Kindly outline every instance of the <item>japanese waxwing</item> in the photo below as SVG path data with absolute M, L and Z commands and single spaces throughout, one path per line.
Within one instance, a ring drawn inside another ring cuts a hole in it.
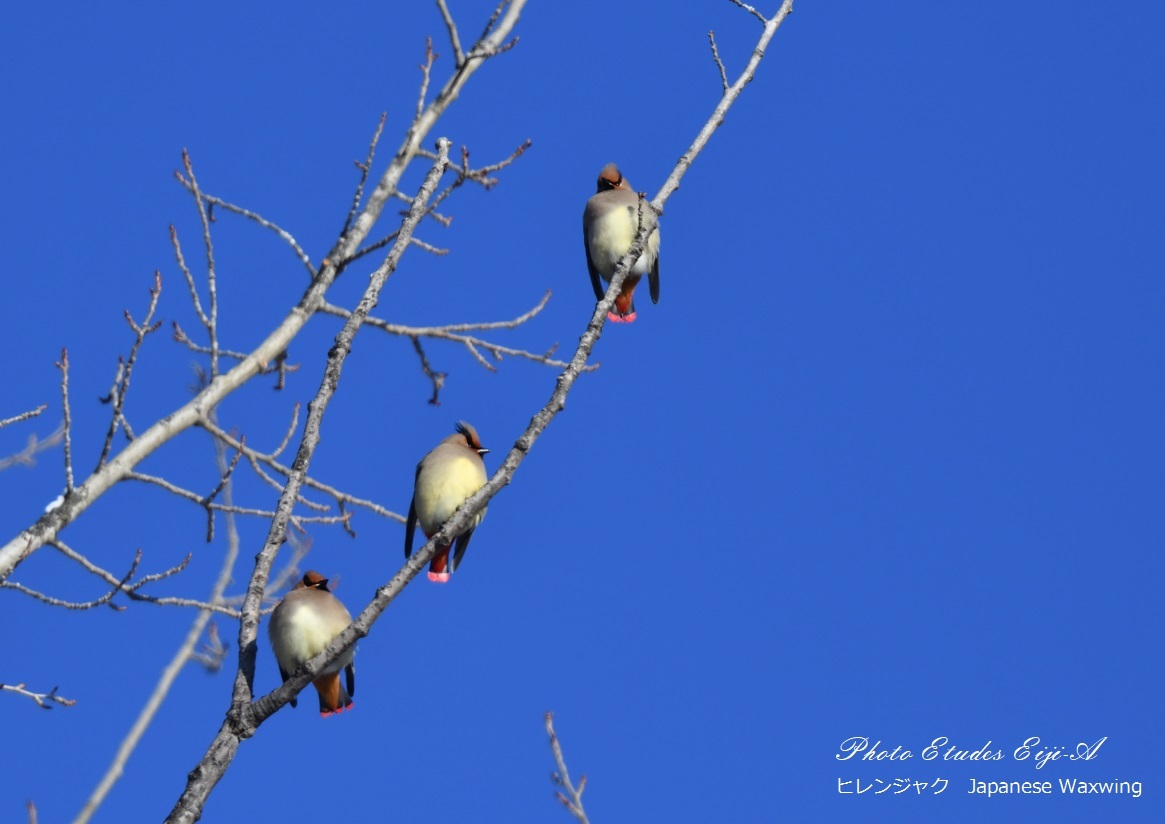
M 618 263 L 631 247 L 638 230 L 640 211 L 640 198 L 614 164 L 607 164 L 600 173 L 597 182 L 597 193 L 588 200 L 583 215 L 584 243 L 590 277 L 597 301 L 603 299 L 605 288 L 601 281 L 610 282 Z M 633 322 L 636 317 L 633 301 L 633 293 L 641 277 L 647 274 L 652 303 L 659 303 L 659 259 L 660 237 L 656 216 L 648 203 L 643 202 L 641 218 L 650 231 L 644 251 L 624 279 L 621 290 L 608 317 L 612 322 Z
M 464 501 L 486 484 L 487 476 L 482 456 L 490 451 L 483 447 L 475 428 L 464 422 L 456 424 L 456 432 L 446 438 L 420 461 L 416 470 L 414 493 L 406 522 L 405 557 L 411 557 L 415 529 L 418 523 L 427 539 L 433 536 Z M 487 513 L 484 507 L 452 542 L 453 558 L 449 559 L 450 545 L 441 546 L 431 561 L 428 576 L 431 581 L 445 583 L 461 562 L 474 531 Z
M 271 613 L 268 631 L 281 676 L 285 681 L 305 662 L 321 652 L 352 620 L 346 608 L 328 589 L 328 580 L 316 571 L 307 571 L 299 582 L 288 592 Z M 313 682 L 318 693 L 321 717 L 337 713 L 352 706 L 355 680 L 354 649 L 350 647 Z M 340 682 L 341 668 L 346 672 L 346 691 Z M 294 708 L 298 702 L 293 698 L 290 703 Z

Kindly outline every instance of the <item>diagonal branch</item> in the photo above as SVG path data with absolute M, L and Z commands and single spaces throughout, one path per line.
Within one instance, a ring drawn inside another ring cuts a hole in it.
M 37 693 L 27 690 L 24 683 L 13 685 L 0 683 L 0 691 L 9 691 L 29 698 L 36 702 L 38 706 L 47 709 L 52 709 L 52 702 L 65 706 L 72 706 L 76 704 L 76 699 L 68 699 L 57 695 L 58 687 L 54 686 L 48 693 Z
M 12 424 L 34 417 L 38 416 L 47 409 L 47 404 L 42 404 L 36 408 L 7 419 L 0 419 L 0 429 Z
M 291 699 L 330 663 L 368 633 L 371 626 L 414 577 L 422 571 L 436 553 L 438 546 L 449 544 L 511 479 L 519 466 L 553 418 L 565 408 L 565 400 L 574 383 L 585 368 L 624 278 L 645 247 L 648 233 L 641 214 L 640 227 L 632 247 L 617 266 L 606 295 L 597 305 L 569 364 L 559 376 L 548 403 L 535 414 L 498 469 L 485 485 L 463 503 L 443 526 L 418 550 L 413 554 L 387 584 L 378 589 L 373 599 L 348 627 L 332 640 L 324 651 L 309 661 L 280 686 L 241 710 L 237 723 L 248 736 L 268 717 Z M 785 0 L 776 16 L 768 22 L 745 72 L 715 109 L 694 143 L 683 156 L 650 206 L 659 212 L 711 135 L 727 108 L 751 78 L 764 53 L 764 48 L 792 7 L 792 0 Z M 230 746 L 221 733 L 214 747 Z M 641 197 L 640 210 L 646 205 Z
M 448 164 L 449 141 L 438 139 L 438 160 L 429 171 L 400 230 L 398 239 L 382 265 L 373 272 L 363 297 L 337 337 L 329 355 L 319 390 L 310 404 L 303 436 L 263 548 L 257 557 L 242 606 L 239 631 L 239 658 L 231 705 L 223 725 L 205 756 L 189 775 L 187 786 L 167 819 L 171 822 L 192 822 L 198 819 L 208 796 L 231 763 L 242 739 L 253 734 L 239 720 L 251 701 L 255 666 L 259 611 L 275 556 L 283 542 L 290 516 L 320 437 L 319 433 L 322 418 L 338 386 L 344 363 L 363 320 L 376 304 L 381 290 L 409 245 L 411 234 L 426 212 L 425 208 Z

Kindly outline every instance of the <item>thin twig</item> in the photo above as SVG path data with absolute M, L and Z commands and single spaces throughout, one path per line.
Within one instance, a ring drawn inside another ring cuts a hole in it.
M 200 424 L 215 437 L 221 440 L 232 449 L 241 449 L 256 471 L 267 480 L 271 480 L 257 469 L 256 462 L 264 463 L 286 477 L 292 472 L 291 468 L 278 462 L 273 455 L 267 455 L 245 446 L 238 440 L 212 422 L 204 421 Z M 364 508 L 384 517 L 404 523 L 405 517 L 389 510 L 369 500 L 359 498 L 315 479 L 305 475 L 303 485 L 335 498 L 338 504 L 350 504 Z M 322 506 L 308 501 L 300 495 L 299 502 L 314 508 Z
M 561 791 L 556 791 L 556 798 L 583 824 L 589 824 L 582 802 L 582 796 L 586 783 L 586 775 L 582 776 L 577 787 L 572 784 L 567 769 L 559 740 L 553 726 L 553 713 L 545 712 L 545 726 L 549 739 L 550 746 L 557 766 L 557 772 L 552 773 L 552 781 L 566 791 L 566 795 Z
M 176 174 L 176 178 L 181 184 L 207 204 L 213 207 L 218 207 L 251 220 L 263 227 L 275 232 L 291 249 L 313 278 L 316 274 L 316 270 L 309 257 L 290 233 L 273 222 L 268 220 L 257 213 L 202 191 L 198 190 L 192 178 L 188 180 L 180 174 Z M 212 291 L 212 314 L 214 303 L 214 296 Z
M 719 71 L 721 79 L 723 92 L 727 93 L 729 89 L 729 83 L 725 67 L 720 57 L 714 35 L 714 31 L 709 30 L 708 37 L 713 58 Z
M 119 358 L 117 374 L 109 399 L 113 404 L 110 424 L 96 468 L 100 469 L 108 458 L 119 422 L 124 422 L 124 403 L 130 384 L 132 374 L 140 348 L 146 337 L 160 328 L 161 320 L 152 322 L 158 303 L 162 286 L 160 271 L 154 270 L 154 285 L 149 289 L 150 301 L 145 318 L 141 324 L 136 323 L 127 309 L 124 314 L 126 320 L 135 334 L 135 340 L 131 347 L 129 357 L 123 360 Z
M 210 326 L 210 319 L 203 310 L 193 275 L 185 260 L 175 226 L 171 224 L 169 228 L 171 243 L 175 253 L 177 262 L 183 274 L 189 289 L 194 309 L 201 323 L 205 326 Z
M 341 236 L 347 235 L 360 204 L 371 167 L 377 145 L 381 136 L 386 120 L 387 113 L 382 111 L 377 127 L 371 140 L 366 158 L 364 163 L 354 162 L 361 172 L 360 178 L 353 199 L 352 205 L 345 221 Z
M 68 388 L 68 369 L 69 365 L 67 349 L 63 348 L 60 361 L 56 363 L 61 372 L 62 405 L 64 421 L 63 428 L 65 473 L 66 477 L 66 497 L 74 491 L 74 480 L 71 447 L 71 413 Z
M 218 308 L 216 267 L 210 229 L 210 214 L 204 202 L 204 197 L 198 186 L 188 150 L 184 149 L 182 153 L 183 164 L 189 180 L 183 180 L 180 174 L 176 175 L 194 196 L 203 230 L 203 239 L 207 260 L 207 279 L 210 310 L 205 323 L 211 346 L 210 367 L 212 379 L 219 375 L 217 316 Z
M 548 290 L 538 304 L 524 314 L 507 321 L 454 324 L 437 327 L 411 327 L 393 324 L 376 317 L 368 317 L 364 322 L 389 334 L 411 338 L 418 350 L 423 372 L 434 383 L 435 395 L 429 402 L 438 405 L 436 393 L 443 387 L 447 374 L 432 369 L 423 351 L 419 349 L 419 337 L 445 340 L 462 344 L 478 362 L 490 371 L 497 371 L 479 352 L 479 348 L 488 351 L 498 362 L 505 356 L 514 356 L 562 369 L 568 362 L 552 359 L 557 347 L 555 343 L 546 353 L 537 353 L 501 345 L 477 337 L 459 334 L 464 331 L 479 330 L 511 329 L 523 324 L 543 310 L 552 293 Z M 344 318 L 350 317 L 350 311 L 326 302 L 320 306 L 320 312 Z M 588 372 L 597 369 L 600 365 L 595 363 L 586 365 L 582 370 Z
M 455 23 L 447 7 L 445 0 L 437 0 L 437 4 L 448 31 L 455 58 L 456 64 L 459 68 L 464 63 L 465 57 Z
M 276 515 L 275 511 L 208 502 L 205 497 L 177 485 L 163 478 L 133 471 L 127 474 L 124 479 L 152 484 L 180 497 L 187 499 L 209 510 L 268 519 Z M 304 530 L 304 524 L 317 524 L 324 525 L 343 524 L 351 517 L 351 513 L 339 516 L 314 516 L 292 515 L 290 520 L 297 529 Z
M 42 404 L 36 408 L 7 419 L 0 420 L 0 429 L 12 424 L 40 415 L 47 408 L 48 404 Z
M 438 56 L 433 50 L 431 37 L 426 37 L 426 45 L 425 62 L 419 67 L 422 72 L 422 81 L 420 86 L 416 108 L 416 117 L 419 118 L 424 110 L 430 79 L 431 69 Z
M 50 544 L 64 555 L 107 583 L 116 587 L 132 600 L 162 605 L 193 606 L 201 608 L 217 608 L 195 600 L 180 598 L 159 598 L 141 594 L 138 590 L 151 583 L 168 578 L 183 571 L 190 562 L 192 555 L 188 553 L 182 562 L 166 570 L 141 577 L 133 584 L 122 583 L 116 576 L 92 563 L 87 557 L 73 549 L 59 539 L 55 539 Z M 220 609 L 226 615 L 237 615 L 236 611 Z M 1 587 L 6 582 L 0 582 Z
M 121 611 L 125 608 L 112 603 L 111 599 L 119 592 L 123 591 L 127 583 L 132 577 L 142 557 L 142 552 L 140 548 L 136 552 L 131 568 L 122 579 L 115 581 L 113 588 L 100 598 L 85 602 L 73 602 L 53 597 L 10 580 L 0 581 L 0 588 L 7 588 L 14 589 L 50 605 L 67 609 L 80 611 L 92 609 L 106 604 L 116 611 Z
M 68 706 L 76 705 L 76 700 L 64 698 L 57 694 L 58 687 L 54 686 L 49 693 L 37 693 L 27 690 L 24 683 L 13 685 L 0 683 L 0 691 L 9 691 L 29 698 L 35 701 L 40 708 L 52 709 L 52 703 Z
M 740 0 L 729 0 L 735 5 L 743 9 L 751 14 L 755 17 L 763 24 L 767 26 L 770 21 L 764 17 L 762 13 L 752 6 L 744 3 Z M 784 11 L 784 3 L 782 9 L 777 12 L 779 17 L 783 10 L 785 14 L 792 10 L 791 1 L 788 5 L 788 11 Z
M 422 371 L 431 382 L 433 387 L 433 393 L 428 403 L 436 406 L 440 405 L 439 394 L 444 385 L 447 373 L 436 371 L 432 369 L 418 336 L 409 336 L 420 361 Z

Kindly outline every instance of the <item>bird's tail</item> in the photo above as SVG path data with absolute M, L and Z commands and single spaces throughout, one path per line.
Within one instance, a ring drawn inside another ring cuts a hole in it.
M 324 717 L 340 713 L 353 706 L 353 701 L 342 685 L 339 672 L 322 676 L 313 682 L 319 695 L 320 714 Z
M 447 583 L 450 579 L 450 574 L 448 570 L 448 565 L 449 547 L 445 547 L 438 551 L 431 561 L 428 576 L 429 580 L 438 583 Z
M 610 321 L 618 323 L 629 323 L 637 319 L 633 301 L 633 293 L 640 277 L 628 276 L 623 282 L 620 294 L 615 298 L 614 312 L 609 312 L 608 317 Z

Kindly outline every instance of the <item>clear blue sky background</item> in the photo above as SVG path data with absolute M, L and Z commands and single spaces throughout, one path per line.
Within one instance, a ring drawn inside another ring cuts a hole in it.
M 560 821 L 541 714 L 554 709 L 572 773 L 587 773 L 591 821 L 1163 821 L 1161 556 L 1165 399 L 1162 8 L 1154 3 L 800 4 L 773 42 L 758 74 L 665 210 L 660 305 L 641 299 L 638 323 L 604 331 L 598 361 L 490 511 L 451 586 L 415 581 L 359 646 L 355 712 L 321 721 L 309 696 L 262 727 L 211 797 L 204 820 Z M 199 226 L 189 197 L 170 177 L 188 146 L 203 187 L 286 226 L 318 261 L 341 226 L 375 120 L 389 111 L 377 175 L 412 117 L 426 33 L 450 67 L 444 27 L 430 3 L 249 4 L 213 2 L 122 12 L 89 4 L 12 7 L 2 64 L 5 309 L 0 331 L 0 418 L 49 402 L 42 418 L 0 431 L 0 457 L 60 421 L 57 359 L 69 347 L 78 472 L 94 465 L 108 419 L 102 396 L 132 338 L 121 312 L 142 313 L 155 267 L 164 279 L 160 317 L 197 329 L 167 238 L 173 222 L 197 265 Z M 617 160 L 635 187 L 653 194 L 719 98 L 705 33 L 714 28 L 730 73 L 742 68 L 760 24 L 724 0 L 697 3 L 530 3 L 516 50 L 482 68 L 436 131 L 492 163 L 529 137 L 535 145 L 491 193 L 467 187 L 449 206 L 451 229 L 429 224 L 418 235 L 451 251 L 442 259 L 411 251 L 385 291 L 377 315 L 410 324 L 507 319 L 555 292 L 539 318 L 494 340 L 537 350 L 573 347 L 594 305 L 580 243 L 580 214 L 602 164 Z M 20 821 L 31 798 L 46 822 L 69 820 L 94 787 L 193 617 L 191 611 L 131 603 L 125 611 L 68 612 L 0 592 L 5 648 L 0 681 L 59 688 L 78 705 L 46 713 L 19 696 L 1 695 L 0 821 Z M 449 382 L 435 408 L 409 343 L 368 329 L 358 337 L 311 472 L 405 513 L 416 461 L 462 417 L 478 426 L 495 466 L 555 385 L 553 369 L 508 359 L 491 375 L 454 344 L 427 347 Z M 205 544 L 202 511 L 152 489 L 126 485 L 107 495 L 61 537 L 111 570 L 125 570 L 140 546 L 146 573 L 195 557 L 159 594 L 204 595 L 218 569 L 223 543 Z M 97 820 L 160 821 L 221 722 L 232 681 L 188 665 Z M 251 348 L 302 294 L 306 272 L 275 236 L 222 213 L 215 228 L 224 346 Z M 307 564 L 339 579 L 337 593 L 355 612 L 401 565 L 402 526 L 359 511 L 356 538 L 318 527 Z M 221 406 L 220 419 L 263 450 L 278 443 L 294 402 L 311 399 L 337 321 L 320 316 L 290 350 L 302 367 L 282 394 L 262 379 Z M 162 332 L 143 350 L 127 413 L 138 429 L 188 400 L 192 356 Z M 60 450 L 1 474 L 3 540 L 34 520 L 63 487 Z M 142 467 L 206 492 L 216 483 L 209 438 L 190 431 Z M 105 586 L 44 549 L 19 568 L 13 579 L 64 598 L 94 599 Z M 1108 737 L 1094 761 L 1035 766 L 1011 755 L 1030 736 L 1064 749 Z M 942 796 L 838 795 L 838 780 L 888 780 L 949 781 Z M 839 743 L 855 735 L 915 753 L 903 763 L 838 763 Z M 1143 797 L 1061 797 L 1057 779 L 1144 781 Z M 1052 797 L 969 797 L 970 780 L 1052 780 Z M 921 760 L 934 738 L 1005 752 L 996 764 Z M 450 2 L 467 42 L 482 28 L 489 2 Z M 244 520 L 238 592 L 267 526 Z M 277 495 L 241 473 L 238 503 L 269 508 Z M 352 304 L 372 262 L 344 274 L 333 300 Z M 268 692 L 279 680 L 264 636 L 256 688 Z

